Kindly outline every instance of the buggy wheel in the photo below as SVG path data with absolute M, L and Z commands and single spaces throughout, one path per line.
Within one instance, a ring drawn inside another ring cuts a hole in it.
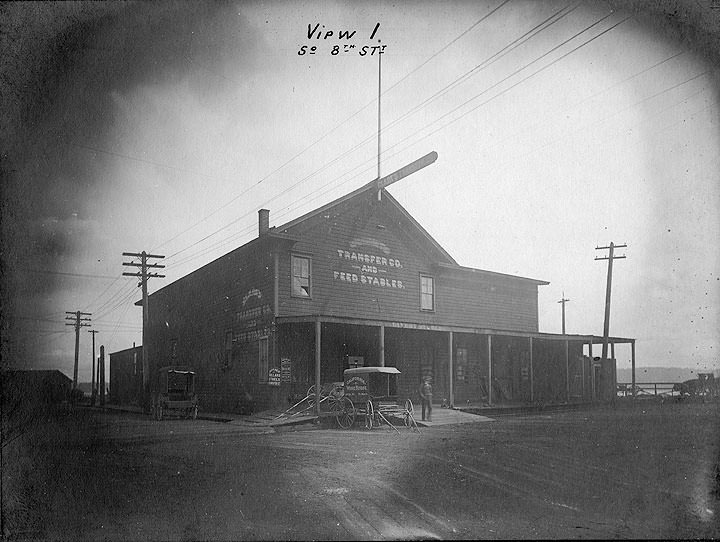
M 311 385 L 307 391 L 306 398 L 307 401 L 309 406 L 313 406 L 315 403 L 315 399 L 316 395 L 315 390 L 315 385 Z
M 374 417 L 375 415 L 373 406 L 372 401 L 367 401 L 366 405 L 365 418 L 365 427 L 368 429 L 372 429 L 374 422 Z
M 405 425 L 411 428 L 414 411 L 414 407 L 412 401 L 408 398 L 405 402 L 405 411 L 403 416 Z
M 343 429 L 348 429 L 355 423 L 355 409 L 351 400 L 347 396 L 337 399 L 335 407 L 338 411 L 336 418 L 338 425 Z

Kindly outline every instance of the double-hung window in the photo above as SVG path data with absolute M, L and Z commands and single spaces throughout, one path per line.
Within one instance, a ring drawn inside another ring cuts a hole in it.
M 435 295 L 434 278 L 427 275 L 420 275 L 420 309 L 424 311 L 435 311 Z
M 309 257 L 292 255 L 291 259 L 292 281 L 291 292 L 293 297 L 310 298 L 311 296 L 311 261 Z

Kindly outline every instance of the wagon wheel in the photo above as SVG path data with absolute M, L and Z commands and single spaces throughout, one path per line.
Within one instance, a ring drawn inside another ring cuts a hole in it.
M 403 416 L 405 425 L 406 427 L 410 427 L 413 422 L 414 407 L 412 401 L 408 398 L 405 402 L 405 411 Z
M 350 428 L 355 423 L 355 408 L 351 400 L 347 397 L 341 397 L 336 402 L 335 407 L 338 412 L 336 416 L 336 420 L 339 426 L 344 429 Z
M 365 421 L 365 427 L 368 429 L 372 429 L 375 415 L 374 410 L 373 404 L 371 400 L 368 400 L 366 404 Z
M 308 403 L 309 406 L 313 406 L 315 403 L 315 395 L 316 397 L 315 388 L 316 390 L 315 385 L 311 385 L 307 391 L 306 395 L 306 399 Z
M 333 396 L 329 396 L 326 401 L 324 406 L 327 411 L 334 414 L 338 414 L 342 410 L 342 406 L 341 401 L 337 398 Z M 321 404 L 323 401 L 321 398 Z

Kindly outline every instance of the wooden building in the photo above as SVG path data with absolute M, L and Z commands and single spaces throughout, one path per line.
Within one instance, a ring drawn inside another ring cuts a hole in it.
M 269 210 L 259 210 L 259 237 L 150 295 L 145 345 L 152 375 L 160 366 L 185 365 L 196 370 L 196 387 L 203 410 L 235 412 L 283 406 L 296 397 L 303 397 L 311 384 L 342 381 L 344 369 L 358 364 L 396 366 L 401 372 L 400 393 L 414 398 L 422 376 L 432 376 L 435 400 L 450 404 L 549 403 L 612 398 L 615 388 L 614 361 L 593 361 L 591 344 L 601 342 L 600 337 L 538 333 L 538 289 L 545 281 L 464 267 L 458 264 L 383 187 L 407 173 L 400 170 L 281 226 L 269 227 Z M 633 340 L 613 338 L 613 344 Z
M 141 405 L 143 378 L 142 355 L 142 346 L 134 346 L 133 347 L 109 354 L 110 377 L 109 402 L 113 404 L 132 405 Z

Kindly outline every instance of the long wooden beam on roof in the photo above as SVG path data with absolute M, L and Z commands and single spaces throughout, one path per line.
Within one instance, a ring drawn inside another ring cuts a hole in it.
M 282 225 L 277 227 L 277 231 L 281 232 L 291 228 L 301 222 L 311 217 L 321 213 L 332 207 L 350 199 L 362 193 L 372 189 L 381 189 L 435 162 L 438 156 L 436 151 L 431 152 L 394 172 L 384 177 L 373 180 L 353 191 L 324 205 Z
M 437 151 L 431 151 L 431 152 L 394 172 L 384 177 L 377 179 L 376 184 L 377 189 L 380 190 L 424 168 L 433 163 L 437 160 L 438 156 Z

